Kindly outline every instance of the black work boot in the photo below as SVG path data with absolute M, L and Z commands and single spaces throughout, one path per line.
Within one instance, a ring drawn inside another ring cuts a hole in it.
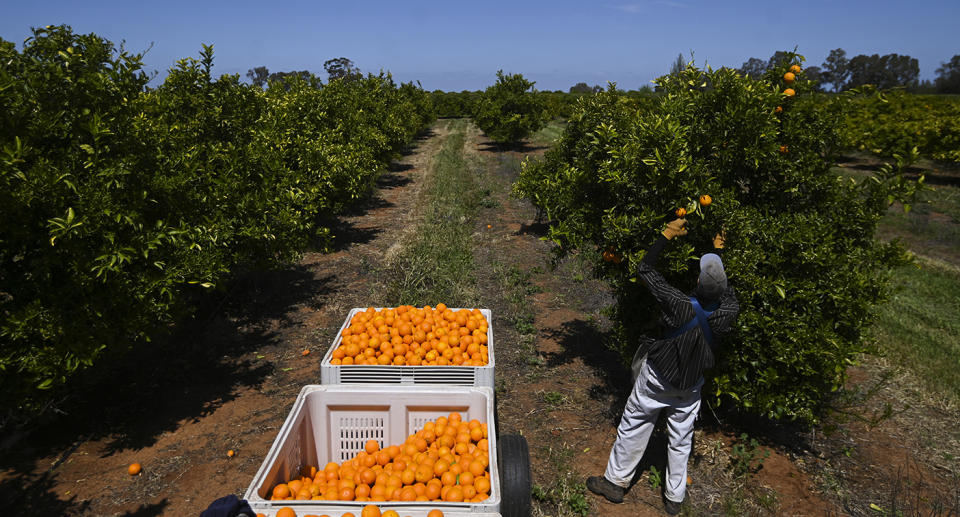
M 586 483 L 587 488 L 595 494 L 604 496 L 609 501 L 615 503 L 622 503 L 626 489 L 623 488 L 609 481 L 603 476 L 592 476 L 587 478 Z
M 662 495 L 662 499 L 665 510 L 667 514 L 672 515 L 676 515 L 680 513 L 681 509 L 682 502 L 675 502 L 668 499 L 666 497 L 663 493 Z

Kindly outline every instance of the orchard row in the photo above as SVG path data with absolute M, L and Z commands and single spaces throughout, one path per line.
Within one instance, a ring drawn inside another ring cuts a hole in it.
M 140 55 L 130 55 L 96 34 L 80 35 L 63 25 L 36 29 L 19 52 L 13 43 L 0 40 L 0 370 L 0 403 L 8 409 L 28 409 L 41 403 L 45 395 L 108 352 L 122 352 L 132 343 L 148 339 L 179 319 L 200 296 L 219 288 L 236 273 L 290 261 L 309 245 L 324 247 L 330 238 L 329 221 L 351 203 L 366 194 L 385 167 L 433 118 L 429 96 L 414 84 L 396 84 L 388 74 L 356 76 L 324 83 L 310 76 L 272 82 L 266 90 L 241 83 L 237 76 L 212 77 L 213 49 L 205 46 L 198 57 L 179 60 L 160 86 L 150 88 Z

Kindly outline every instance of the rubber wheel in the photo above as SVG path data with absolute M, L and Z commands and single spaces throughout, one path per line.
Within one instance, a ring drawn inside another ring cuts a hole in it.
M 500 514 L 504 517 L 529 517 L 531 513 L 531 481 L 529 451 L 526 439 L 519 435 L 501 435 L 497 443 L 497 455 L 501 488 L 501 495 Z

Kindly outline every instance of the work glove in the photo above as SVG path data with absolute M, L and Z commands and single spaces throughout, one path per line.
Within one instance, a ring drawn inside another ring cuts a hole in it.
M 669 240 L 671 240 L 677 236 L 682 236 L 688 234 L 685 226 L 687 222 L 685 219 L 680 218 L 674 220 L 667 224 L 666 228 L 662 232 L 663 236 Z
M 725 230 L 720 233 L 716 234 L 713 240 L 713 244 L 716 249 L 723 249 L 725 242 Z

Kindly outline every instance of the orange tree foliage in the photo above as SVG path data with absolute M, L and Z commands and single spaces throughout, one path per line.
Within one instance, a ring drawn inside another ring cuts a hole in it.
M 418 86 L 396 85 L 388 74 L 322 84 L 314 78 L 275 82 L 268 91 L 240 83 L 238 75 L 212 78 L 213 48 L 204 46 L 199 59 L 181 59 L 158 87 L 148 89 L 140 55 L 127 54 L 96 34 L 78 35 L 65 25 L 36 29 L 19 52 L 13 43 L 0 40 L 0 408 L 17 411 L 35 409 L 76 372 L 93 364 L 105 352 L 120 352 L 166 328 L 188 309 L 190 300 L 220 286 L 239 270 L 276 265 L 292 259 L 311 241 L 323 243 L 329 232 L 322 222 L 365 193 L 385 165 L 431 120 L 429 97 Z
M 691 67 L 656 81 L 663 95 L 654 103 L 641 107 L 615 89 L 581 99 L 557 145 L 542 160 L 525 163 L 514 194 L 531 200 L 550 223 L 549 235 L 559 255 L 576 252 L 593 257 L 597 274 L 611 285 L 618 301 L 611 312 L 619 335 L 614 345 L 627 359 L 633 354 L 639 334 L 658 335 L 656 302 L 635 280 L 635 267 L 679 207 L 686 209 L 690 235 L 671 241 L 657 265 L 672 284 L 692 292 L 698 272 L 689 270 L 687 261 L 713 249 L 711 239 L 722 228 L 727 233 L 726 269 L 743 308 L 732 333 L 725 341 L 705 394 L 716 401 L 768 418 L 813 421 L 830 393 L 841 385 L 847 365 L 864 349 L 862 334 L 871 319 L 871 309 L 887 295 L 889 270 L 909 259 L 899 245 L 880 242 L 874 236 L 876 224 L 893 199 L 907 199 L 916 187 L 890 166 L 871 180 L 855 183 L 831 173 L 831 155 L 839 146 L 842 115 L 837 104 L 808 99 L 814 86 L 799 73 L 788 96 L 782 75 L 802 57 L 787 53 L 786 59 L 759 80 L 741 76 L 732 70 Z M 619 263 L 602 259 L 602 251 L 611 249 L 625 258 Z M 701 195 L 711 195 L 712 204 L 703 207 L 699 201 Z

